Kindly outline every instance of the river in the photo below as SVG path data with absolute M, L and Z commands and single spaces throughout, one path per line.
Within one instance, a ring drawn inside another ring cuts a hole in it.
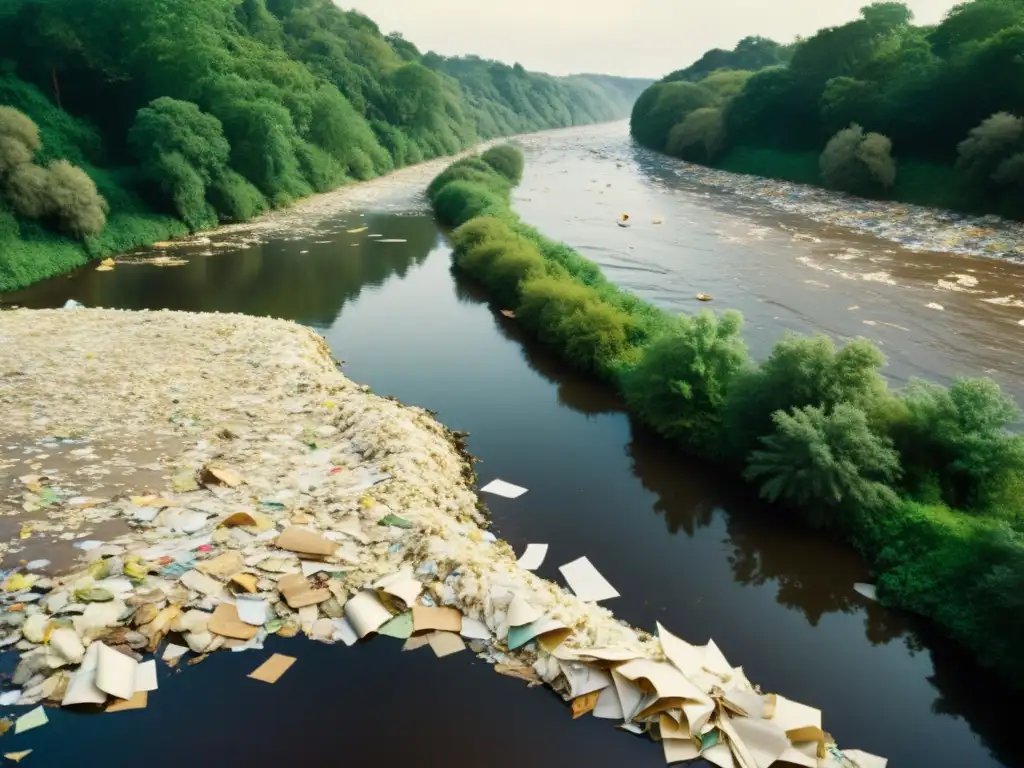
M 3 297 L 3 303 L 34 307 L 62 306 L 69 297 L 90 306 L 254 313 L 294 319 L 323 333 L 348 375 L 377 391 L 432 410 L 452 429 L 466 430 L 482 482 L 498 476 L 531 489 L 518 501 L 487 497 L 496 533 L 521 552 L 529 541 L 552 545 L 540 575 L 560 582 L 557 566 L 586 554 L 623 596 L 604 604 L 635 626 L 653 630 L 655 620 L 696 643 L 712 638 L 760 686 L 823 709 L 826 728 L 840 744 L 887 756 L 891 766 L 1024 766 L 1013 723 L 1020 701 L 921 622 L 864 600 L 852 586 L 871 577 L 853 551 L 824 537 L 785 523 L 733 479 L 682 457 L 629 420 L 615 396 L 556 361 L 486 303 L 479 290 L 451 272 L 450 250 L 419 194 L 439 163 L 361 187 L 336 211 L 283 214 L 277 226 L 236 228 L 159 253 L 189 261 L 168 269 L 124 262 L 108 273 L 88 268 Z M 697 291 L 713 294 L 712 307 L 742 309 L 753 354 L 761 356 L 784 330 L 822 330 L 841 340 L 863 334 L 884 346 L 894 383 L 917 374 L 939 379 L 987 371 L 1021 396 L 1021 309 L 981 299 L 1024 294 L 1024 267 L 989 259 L 916 252 L 706 187 L 681 174 L 682 165 L 631 146 L 623 123 L 526 136 L 527 169 L 515 206 L 532 225 L 581 249 L 620 284 L 669 309 L 694 310 Z M 557 765 L 654 766 L 663 764 L 660 748 L 589 717 L 575 722 L 555 695 L 491 673 L 468 653 L 436 661 L 429 652 L 399 653 L 396 641 L 382 638 L 350 648 L 276 639 L 267 646 L 300 659 L 273 687 L 245 679 L 262 655 L 218 653 L 199 666 L 161 671 L 161 687 L 146 710 L 94 718 L 51 709 L 51 724 L 19 738 L 18 750 L 36 745 L 47 760 L 116 765 L 332 763 L 479 766 Z M 953 274 L 974 276 L 976 294 L 936 287 L 937 281 Z M 614 223 L 620 212 L 630 212 L 635 225 L 623 230 Z

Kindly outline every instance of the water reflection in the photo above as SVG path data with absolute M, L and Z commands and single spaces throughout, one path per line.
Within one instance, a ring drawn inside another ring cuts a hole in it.
M 88 306 L 130 309 L 164 309 L 201 312 L 233 312 L 294 320 L 322 330 L 333 325 L 345 303 L 356 299 L 364 289 L 380 285 L 391 276 L 403 277 L 411 267 L 424 261 L 440 235 L 431 217 L 370 214 L 359 221 L 372 233 L 383 232 L 388 239 L 404 239 L 406 243 L 380 243 L 364 234 L 348 235 L 343 227 L 327 228 L 317 237 L 306 239 L 274 239 L 229 253 L 202 256 L 203 246 L 175 249 L 174 256 L 189 259 L 185 266 L 161 268 L 142 264 L 119 264 L 113 272 L 97 272 L 90 267 L 3 297 L 5 303 L 35 308 L 61 306 L 70 297 Z

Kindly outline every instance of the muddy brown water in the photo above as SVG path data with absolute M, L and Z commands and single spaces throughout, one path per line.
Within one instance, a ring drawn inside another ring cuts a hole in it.
M 851 586 L 871 576 L 849 548 L 784 521 L 732 479 L 679 455 L 631 422 L 610 392 L 555 360 L 488 305 L 479 290 L 451 273 L 449 247 L 418 196 L 421 184 L 392 185 L 361 208 L 332 216 L 304 234 L 273 233 L 241 248 L 174 248 L 188 263 L 175 269 L 123 264 L 111 272 L 81 271 L 2 298 L 27 307 L 61 306 L 69 297 L 91 306 L 243 312 L 296 319 L 323 333 L 348 375 L 378 391 L 433 410 L 450 428 L 468 431 L 482 482 L 498 476 L 531 489 L 519 500 L 488 498 L 496 532 L 520 551 L 531 541 L 552 545 L 540 575 L 559 580 L 557 566 L 586 554 L 623 595 L 607 603 L 621 618 L 646 629 L 658 621 L 694 642 L 714 641 L 761 686 L 823 709 L 826 727 L 841 744 L 887 756 L 892 766 L 1024 766 L 1012 718 L 1022 702 L 922 622 L 863 600 Z M 1020 386 L 1019 309 L 979 301 L 983 296 L 933 288 L 947 273 L 977 276 L 977 289 L 1004 296 L 1024 293 L 1022 267 L 960 256 L 912 254 L 886 242 L 823 226 L 681 180 L 670 162 L 631 147 L 622 124 L 549 133 L 526 138 L 527 172 L 516 205 L 527 220 L 598 261 L 612 279 L 667 308 L 695 310 L 695 292 L 712 293 L 714 307 L 744 310 L 751 349 L 760 356 L 784 330 L 823 330 L 841 339 L 863 334 L 883 344 L 895 383 L 917 374 L 938 378 L 989 371 L 1016 392 Z M 274 639 L 266 652 L 217 653 L 198 666 L 165 669 L 147 710 L 94 717 L 51 711 L 51 725 L 10 741 L 10 749 L 36 748 L 39 764 L 176 765 L 276 765 L 286 760 L 316 764 L 498 766 L 540 765 L 655 766 L 663 764 L 660 747 L 590 717 L 576 721 L 553 694 L 494 674 L 468 653 L 436 661 L 428 650 L 400 654 L 398 641 L 380 638 L 351 648 Z M 299 662 L 273 687 L 245 678 L 271 650 L 296 655 Z M 626 230 L 614 225 L 619 212 L 631 212 L 637 224 Z

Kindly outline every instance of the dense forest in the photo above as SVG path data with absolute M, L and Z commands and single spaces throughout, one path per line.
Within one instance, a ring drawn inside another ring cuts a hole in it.
M 876 573 L 881 600 L 928 617 L 1011 683 L 1024 689 L 1024 660 L 1018 644 L 1024 635 L 1024 436 L 1009 429 L 1022 417 L 1017 405 L 990 379 L 958 379 L 949 388 L 917 379 L 900 389 L 891 389 L 882 373 L 886 357 L 869 341 L 859 338 L 838 349 L 828 337 L 788 335 L 778 341 L 765 361 L 752 361 L 742 337 L 742 315 L 734 311 L 685 315 L 665 312 L 610 283 L 596 265 L 566 245 L 552 241 L 521 220 L 510 207 L 510 191 L 522 177 L 523 156 L 507 144 L 456 162 L 434 180 L 427 191 L 439 220 L 457 227 L 451 235 L 456 266 L 487 287 L 497 307 L 511 309 L 517 323 L 578 369 L 597 376 L 616 389 L 635 417 L 684 451 L 727 468 L 756 486 L 779 514 L 792 514 L 855 545 Z
M 648 81 L 592 75 L 557 78 L 474 57 L 450 58 L 422 52 L 398 34 L 386 35 L 368 18 L 325 0 L 0 0 L 0 290 L 8 290 L 63 271 L 94 258 L 230 221 L 240 221 L 309 194 L 385 173 L 393 168 L 456 152 L 491 137 L 625 117 Z
M 733 51 L 711 50 L 692 66 L 671 74 L 647 90 L 634 106 L 631 132 L 641 144 L 697 163 L 826 186 L 851 193 L 1024 218 L 1024 0 L 973 0 L 954 6 L 936 26 L 914 26 L 911 11 L 899 2 L 876 2 L 863 8 L 858 19 L 784 46 L 763 38 L 746 38 Z

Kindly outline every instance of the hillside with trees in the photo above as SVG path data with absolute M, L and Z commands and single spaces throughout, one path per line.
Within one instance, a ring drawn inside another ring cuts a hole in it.
M 9 290 L 82 264 L 91 259 L 227 222 L 241 221 L 310 194 L 379 175 L 401 166 L 460 151 L 486 138 L 621 118 L 650 81 L 586 75 L 558 78 L 475 57 L 449 58 L 423 52 L 398 34 L 386 35 L 366 16 L 344 10 L 325 0 L 3 0 L 0 13 L 0 290 Z
M 635 104 L 632 116 L 632 134 L 643 145 L 696 163 L 823 186 L 854 193 L 976 212 L 993 212 L 1017 218 L 1024 216 L 1024 3 L 1020 0 L 973 0 L 954 6 L 937 26 L 915 26 L 912 12 L 900 2 L 878 2 L 865 6 L 857 19 L 786 46 L 761 38 L 746 38 L 733 52 L 712 50 L 690 67 L 671 74 L 647 90 Z

